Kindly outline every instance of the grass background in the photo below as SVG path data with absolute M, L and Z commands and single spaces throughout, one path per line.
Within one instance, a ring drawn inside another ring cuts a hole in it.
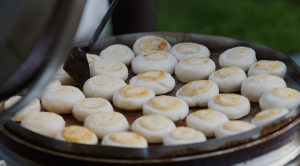
M 272 47 L 288 55 L 298 52 L 300 52 L 300 24 L 299 20 L 300 12 L 300 0 L 157 0 L 158 5 L 157 22 L 157 31 L 173 31 L 195 33 L 223 36 L 245 40 L 262 44 Z

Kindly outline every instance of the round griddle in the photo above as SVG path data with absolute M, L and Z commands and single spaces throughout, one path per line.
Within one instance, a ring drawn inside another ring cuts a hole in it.
M 227 137 L 215 139 L 210 139 L 204 142 L 185 145 L 171 146 L 153 145 L 148 148 L 141 149 L 137 148 L 126 148 L 96 145 L 87 145 L 61 141 L 46 137 L 30 131 L 22 127 L 17 123 L 9 120 L 1 130 L 0 135 L 0 139 L 4 140 L 4 145 L 18 153 L 27 156 L 32 160 L 37 160 L 43 163 L 43 161 L 27 154 L 29 150 L 32 154 L 42 154 L 44 159 L 48 164 L 52 163 L 61 164 L 70 162 L 74 165 L 79 165 L 83 163 L 87 163 L 91 164 L 102 163 L 110 164 L 119 163 L 130 164 L 135 163 L 171 165 L 184 163 L 190 165 L 194 164 L 213 165 L 225 165 L 232 164 L 248 160 L 267 153 L 289 143 L 299 137 L 300 127 L 299 108 L 284 116 L 279 118 L 274 121 L 246 132 Z M 139 38 L 143 36 L 150 35 L 158 36 L 164 38 L 172 45 L 182 42 L 192 42 L 202 44 L 208 47 L 215 62 L 218 63 L 218 55 L 227 49 L 238 46 L 244 46 L 254 48 L 258 60 L 279 60 L 285 63 L 288 68 L 286 80 L 288 86 L 300 91 L 300 81 L 299 77 L 300 69 L 289 57 L 267 46 L 240 40 L 223 37 L 197 34 L 166 32 L 153 32 L 151 33 L 140 33 L 109 37 L 98 41 L 93 51 L 91 52 L 99 54 L 100 51 L 113 44 L 124 44 L 132 48 L 134 42 Z M 87 43 L 78 43 L 74 46 L 82 46 Z M 23 149 L 18 151 L 16 147 Z M 65 120 L 69 117 L 64 116 Z M 255 110 L 260 108 L 251 108 Z M 58 159 L 61 163 L 57 163 Z

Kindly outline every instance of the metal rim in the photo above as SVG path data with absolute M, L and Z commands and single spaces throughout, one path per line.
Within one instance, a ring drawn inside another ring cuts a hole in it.
M 23 140 L 6 130 L 2 128 L 1 132 L 11 139 L 29 148 L 31 148 L 41 152 L 46 153 L 53 155 L 71 159 L 72 160 L 77 160 L 97 162 L 108 163 L 121 163 L 125 164 L 136 163 L 150 163 L 155 164 L 159 163 L 182 162 L 190 160 L 194 160 L 212 157 L 226 154 L 231 153 L 235 153 L 236 155 L 240 151 L 244 150 L 250 147 L 257 146 L 263 143 L 267 143 L 271 140 L 279 137 L 283 138 L 289 134 L 291 134 L 287 132 L 292 132 L 291 129 L 297 128 L 298 133 L 296 133 L 293 137 L 286 141 L 287 144 L 292 141 L 299 136 L 300 128 L 300 118 L 297 118 L 296 120 L 287 126 L 278 131 L 263 138 L 259 140 L 254 141 L 250 143 L 232 148 L 215 152 L 205 154 L 193 155 L 189 156 L 172 158 L 160 159 L 133 160 L 119 159 L 110 159 L 95 157 L 78 156 L 76 155 L 59 152 L 43 148 L 30 143 Z M 269 147 L 267 151 L 259 151 L 259 153 L 253 153 L 250 158 L 248 155 L 243 158 L 235 159 L 234 163 L 241 162 L 247 159 L 249 159 L 265 154 L 278 148 L 283 145 L 275 147 Z M 213 165 L 215 164 L 210 164 Z

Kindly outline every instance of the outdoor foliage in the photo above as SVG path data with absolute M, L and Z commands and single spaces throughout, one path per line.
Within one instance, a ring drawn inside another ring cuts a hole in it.
M 300 23 L 299 19 L 300 13 L 300 0 L 157 0 L 158 6 L 158 10 L 157 31 L 173 31 L 195 33 L 223 36 L 250 41 L 266 45 L 274 48 L 288 55 L 296 52 L 300 52 Z

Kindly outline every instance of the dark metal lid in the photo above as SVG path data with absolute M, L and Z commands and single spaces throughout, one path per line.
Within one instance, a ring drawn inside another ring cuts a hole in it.
M 77 29 L 85 3 L 85 1 L 77 0 L 76 1 L 68 0 L 61 1 L 57 0 L 47 1 L 49 0 L 4 0 L 0 2 L 0 23 L 1 27 L 0 38 L 0 100 L 15 94 L 25 88 L 31 89 L 18 103 L 9 109 L 0 112 L 0 123 L 11 116 L 39 95 L 54 75 L 58 67 L 63 61 L 67 55 Z

